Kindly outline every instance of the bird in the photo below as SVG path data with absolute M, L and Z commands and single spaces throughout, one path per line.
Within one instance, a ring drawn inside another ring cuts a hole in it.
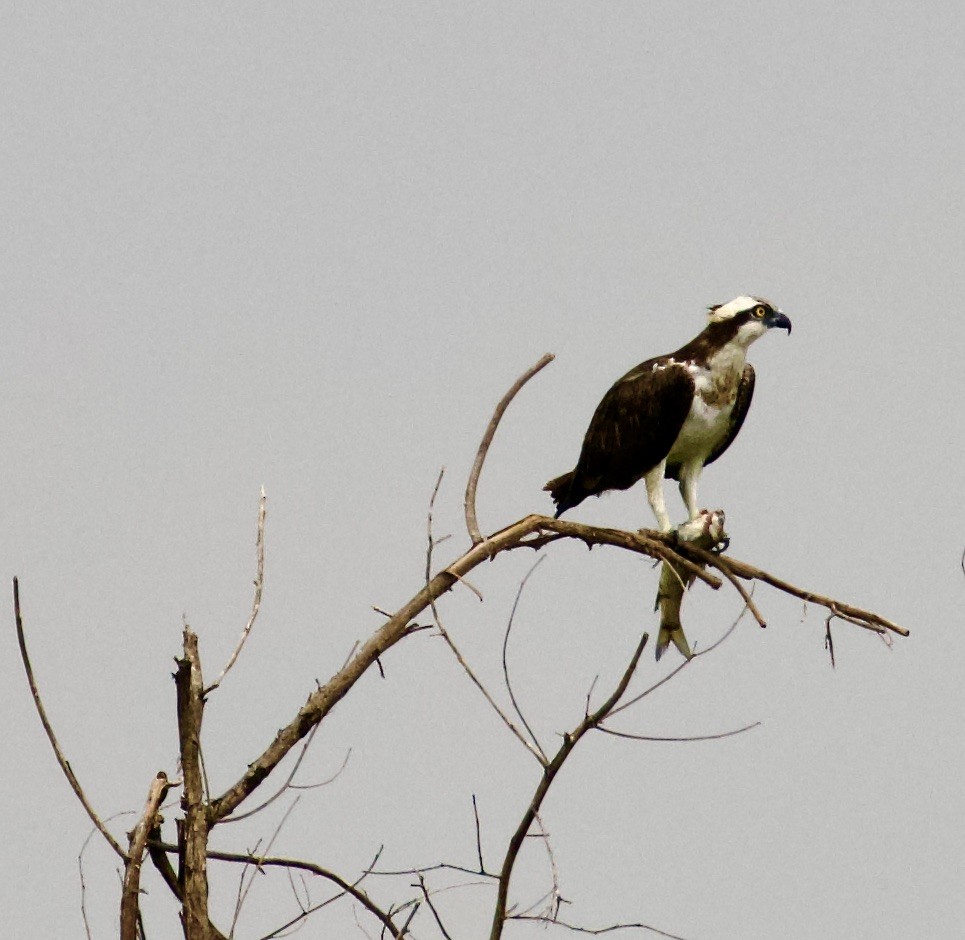
M 791 334 L 791 320 L 767 299 L 743 294 L 726 303 L 709 306 L 705 329 L 675 352 L 649 359 L 629 371 L 606 392 L 590 422 L 575 469 L 549 481 L 544 488 L 556 503 L 555 518 L 587 499 L 611 490 L 626 490 L 644 478 L 649 503 L 661 532 L 673 532 L 663 495 L 663 478 L 677 479 L 690 524 L 698 522 L 697 485 L 703 468 L 716 460 L 728 449 L 743 425 L 754 393 L 755 371 L 746 358 L 748 347 L 771 329 L 780 328 Z

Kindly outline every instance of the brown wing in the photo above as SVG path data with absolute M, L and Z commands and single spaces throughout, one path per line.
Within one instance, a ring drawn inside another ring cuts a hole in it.
M 613 385 L 597 407 L 585 436 L 579 460 L 573 472 L 548 484 L 557 503 L 557 515 L 582 502 L 586 497 L 614 489 L 627 489 L 666 457 L 678 435 L 691 406 L 695 383 L 686 368 L 678 364 L 667 364 L 669 357 L 661 357 L 638 365 Z
M 730 425 L 727 435 L 711 453 L 705 462 L 705 466 L 713 462 L 725 452 L 736 437 L 742 426 L 750 406 L 753 395 L 755 383 L 755 372 L 751 364 L 747 363 L 744 368 L 741 381 L 738 387 L 735 403 L 731 413 Z

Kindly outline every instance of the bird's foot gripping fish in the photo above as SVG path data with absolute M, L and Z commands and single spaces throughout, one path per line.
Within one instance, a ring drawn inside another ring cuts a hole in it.
M 694 574 L 668 562 L 662 562 L 658 592 L 654 609 L 660 611 L 660 625 L 656 649 L 657 661 L 672 642 L 686 659 L 690 659 L 693 655 L 683 629 L 680 618 L 680 609 L 684 592 L 695 580 Z M 724 528 L 725 515 L 723 510 L 701 510 L 696 519 L 683 524 L 677 528 L 677 539 L 709 551 L 726 546 L 728 540 Z

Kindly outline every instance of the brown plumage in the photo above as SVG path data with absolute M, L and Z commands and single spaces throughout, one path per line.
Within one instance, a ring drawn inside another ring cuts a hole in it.
M 549 481 L 545 487 L 556 504 L 557 517 L 592 495 L 628 488 L 663 464 L 660 476 L 678 479 L 692 519 L 696 517 L 696 480 L 703 466 L 716 460 L 728 449 L 742 426 L 752 399 L 755 381 L 754 369 L 745 361 L 746 348 L 771 325 L 790 329 L 789 319 L 760 298 L 740 297 L 728 304 L 710 308 L 710 322 L 700 334 L 674 353 L 649 359 L 628 372 L 609 389 L 592 416 L 575 469 Z M 662 529 L 669 528 L 661 496 L 650 491 L 651 481 L 648 477 L 648 495 Z

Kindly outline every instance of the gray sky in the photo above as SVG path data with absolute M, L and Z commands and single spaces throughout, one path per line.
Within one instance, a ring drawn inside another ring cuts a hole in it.
M 768 295 L 794 319 L 794 335 L 767 336 L 751 350 L 759 385 L 739 443 L 703 477 L 701 503 L 727 509 L 733 553 L 807 587 L 877 610 L 913 630 L 891 649 L 856 628 L 835 627 L 836 671 L 823 651 L 823 615 L 766 589 L 756 593 L 770 629 L 744 622 L 725 645 L 618 722 L 627 731 L 699 735 L 762 721 L 753 732 L 713 743 L 649 744 L 592 738 L 566 769 L 545 808 L 571 920 L 593 926 L 638 919 L 693 940 L 954 937 L 963 921 L 963 594 L 962 259 L 965 246 L 964 12 L 960 4 L 425 3 L 21 6 L 8 12 L 0 40 L 0 292 L 4 309 L 1 575 L 20 577 L 29 640 L 48 709 L 74 768 L 102 815 L 139 809 L 156 770 L 176 774 L 173 669 L 183 614 L 198 631 L 209 677 L 223 666 L 248 613 L 259 485 L 269 492 L 267 591 L 262 614 L 242 661 L 207 709 L 206 757 L 213 788 L 222 791 L 379 620 L 369 606 L 397 607 L 420 586 L 427 502 L 440 465 L 448 468 L 435 514 L 442 561 L 462 551 L 461 493 L 478 439 L 500 394 L 546 350 L 558 357 L 513 403 L 490 454 L 478 504 L 485 531 L 550 507 L 541 484 L 572 466 L 591 411 L 612 380 L 640 360 L 678 347 L 702 327 L 704 306 L 747 292 Z M 383 843 L 385 866 L 474 860 L 470 793 L 478 794 L 487 858 L 497 858 L 535 783 L 536 767 L 499 726 L 438 641 L 421 634 L 386 656 L 387 681 L 368 676 L 321 729 L 302 779 L 320 780 L 353 755 L 335 784 L 306 793 L 274 847 L 355 876 Z M 636 558 L 557 545 L 527 587 L 511 640 L 517 692 L 545 740 L 578 722 L 589 683 L 614 681 L 651 614 L 657 575 Z M 90 828 L 44 741 L 17 659 L 9 599 L 1 616 L 0 688 L 7 759 L 0 822 L 10 858 L 0 895 L 9 936 L 83 936 L 76 856 Z M 530 557 L 506 557 L 476 575 L 487 602 L 459 593 L 440 609 L 467 654 L 498 689 L 501 631 Z M 115 936 L 118 889 L 110 851 L 93 842 L 84 859 L 93 936 Z M 706 647 L 739 611 L 735 597 L 698 588 L 685 606 L 690 639 Z M 291 908 L 283 878 L 258 880 L 237 935 L 259 937 Z M 640 488 L 581 505 L 572 518 L 633 528 L 651 522 Z M 461 937 L 486 936 L 488 893 L 477 886 L 441 895 L 439 905 Z M 151 938 L 177 935 L 175 909 L 151 871 L 143 905 Z M 243 849 L 270 835 L 286 806 L 217 835 L 219 847 Z M 518 899 L 528 902 L 545 879 L 545 860 L 534 850 L 520 872 Z M 304 935 L 361 936 L 347 907 Z M 219 925 L 235 882 L 214 876 Z M 640 686 L 667 672 L 647 651 Z

